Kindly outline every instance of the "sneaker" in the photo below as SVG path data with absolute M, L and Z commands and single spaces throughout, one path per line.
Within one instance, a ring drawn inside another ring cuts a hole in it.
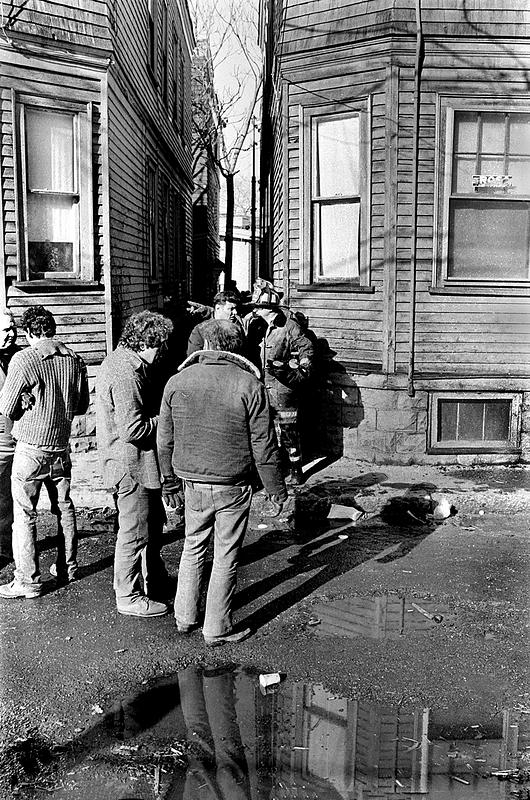
M 15 580 L 10 581 L 12 582 L 0 586 L 0 597 L 5 598 L 23 598 L 32 599 L 40 597 L 42 593 L 42 590 L 20 584 Z
M 146 618 L 160 616 L 164 615 L 168 613 L 168 608 L 166 604 L 155 601 L 143 595 L 133 596 L 134 597 L 122 598 L 117 601 L 117 610 L 120 614 Z
M 254 632 L 249 628 L 245 629 L 235 633 L 226 634 L 221 636 L 212 638 L 204 637 L 205 644 L 210 647 L 214 647 L 221 646 L 225 644 L 236 644 L 245 640 L 252 636 Z
M 70 583 L 76 581 L 76 573 L 71 573 L 69 574 L 61 572 L 58 574 L 57 568 L 57 564 L 53 563 L 50 567 L 49 571 L 52 576 L 59 582 L 64 583 Z

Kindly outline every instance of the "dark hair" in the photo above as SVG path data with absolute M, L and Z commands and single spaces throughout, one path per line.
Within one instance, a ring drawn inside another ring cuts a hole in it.
M 127 319 L 118 344 L 135 352 L 139 352 L 143 347 L 148 348 L 159 347 L 166 341 L 173 330 L 173 323 L 166 317 L 158 313 L 146 310 L 133 314 Z
M 209 349 L 216 350 L 221 350 L 236 353 L 242 353 L 244 346 L 244 338 L 242 329 L 240 325 L 229 320 L 211 320 L 204 324 L 203 335 L 208 344 Z
M 37 337 L 54 337 L 56 330 L 56 325 L 54 317 L 52 313 L 41 305 L 38 305 L 26 310 L 22 316 L 20 325 L 25 332 Z
M 220 304 L 224 304 L 228 302 L 235 303 L 235 304 L 239 303 L 239 297 L 237 292 L 233 291 L 222 291 L 217 293 L 214 297 L 213 302 L 214 306 Z

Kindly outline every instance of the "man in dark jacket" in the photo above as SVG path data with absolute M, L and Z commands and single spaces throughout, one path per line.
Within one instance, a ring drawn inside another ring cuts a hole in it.
M 12 560 L 12 538 L 13 506 L 11 486 L 11 473 L 15 447 L 15 441 L 11 433 L 13 423 L 6 415 L 0 414 L 0 568 Z M 9 310 L 0 310 L 0 390 L 2 389 L 6 379 L 8 366 L 12 357 L 17 350 L 16 343 L 17 333 L 14 318 Z
M 204 349 L 204 330 L 211 318 L 229 320 L 233 322 L 239 321 L 238 312 L 238 297 L 236 293 L 231 291 L 224 291 L 216 294 L 214 298 L 213 311 L 207 307 L 202 307 L 206 310 L 202 313 L 208 314 L 206 320 L 199 323 L 192 330 L 188 340 L 187 353 L 188 356 L 197 351 Z
M 214 559 L 207 594 L 203 633 L 206 644 L 214 646 L 241 641 L 252 633 L 249 629 L 235 632 L 232 627 L 232 598 L 235 590 L 238 556 L 248 523 L 252 493 L 252 482 L 255 467 L 266 490 L 280 506 L 287 498 L 266 390 L 259 379 L 259 370 L 241 354 L 244 343 L 241 326 L 226 320 L 212 320 L 205 328 L 205 350 L 191 355 L 168 382 L 163 395 L 157 435 L 160 465 L 165 481 L 173 482 L 176 476 L 184 480 L 186 535 L 179 571 L 175 608 L 176 625 L 181 633 L 188 633 L 198 625 L 200 590 L 209 539 L 214 533 Z
M 299 396 L 312 372 L 314 356 L 313 344 L 296 320 L 290 315 L 285 314 L 280 305 L 280 295 L 268 281 L 258 280 L 253 298 L 253 315 L 245 317 L 245 327 L 247 334 L 247 347 L 253 361 L 260 365 L 268 393 L 280 444 L 288 459 L 289 471 L 287 482 L 296 485 L 303 483 L 302 458 L 298 425 Z

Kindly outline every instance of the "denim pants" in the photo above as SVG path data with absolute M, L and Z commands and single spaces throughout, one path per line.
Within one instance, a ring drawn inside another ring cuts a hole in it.
M 13 507 L 11 481 L 12 466 L 14 454 L 14 448 L 2 447 L 0 444 L 0 556 L 12 559 L 12 541 Z
M 49 452 L 17 441 L 13 462 L 11 486 L 12 490 L 14 518 L 13 527 L 13 553 L 15 564 L 14 579 L 22 585 L 39 589 L 41 585 L 39 562 L 36 541 L 37 504 L 43 483 L 49 494 L 51 510 L 57 518 L 57 574 L 73 578 L 77 570 L 77 531 L 74 505 L 70 496 L 71 476 L 71 462 L 68 450 Z
M 118 514 L 118 525 L 114 564 L 114 588 L 117 598 L 129 598 L 145 594 L 155 599 L 158 593 L 164 593 L 168 576 L 161 555 L 163 525 L 166 520 L 160 489 L 149 489 L 141 485 L 130 475 L 126 473 L 115 487 L 114 498 Z
M 175 601 L 175 616 L 178 627 L 198 624 L 200 597 L 208 544 L 213 533 L 214 549 L 213 564 L 208 586 L 203 631 L 204 638 L 216 638 L 232 631 L 232 614 L 231 605 L 236 586 L 238 556 L 248 524 L 252 492 L 250 485 L 235 486 L 194 482 L 185 480 L 185 540 L 179 568 L 177 591 Z

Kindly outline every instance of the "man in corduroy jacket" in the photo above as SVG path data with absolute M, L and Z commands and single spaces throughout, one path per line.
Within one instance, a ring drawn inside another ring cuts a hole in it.
M 166 385 L 161 405 L 157 436 L 160 465 L 165 481 L 173 482 L 176 475 L 185 482 L 185 541 L 179 569 L 175 608 L 176 625 L 180 633 L 188 633 L 198 626 L 200 590 L 209 539 L 214 535 L 214 560 L 208 587 L 203 632 L 206 644 L 214 646 L 241 641 L 251 635 L 251 630 L 234 631 L 232 625 L 232 598 L 235 590 L 238 557 L 249 519 L 254 471 L 257 471 L 266 491 L 280 506 L 287 498 L 266 389 L 259 378 L 259 369 L 240 354 L 245 346 L 241 326 L 227 320 L 213 320 L 204 327 L 205 349 L 190 356 Z

